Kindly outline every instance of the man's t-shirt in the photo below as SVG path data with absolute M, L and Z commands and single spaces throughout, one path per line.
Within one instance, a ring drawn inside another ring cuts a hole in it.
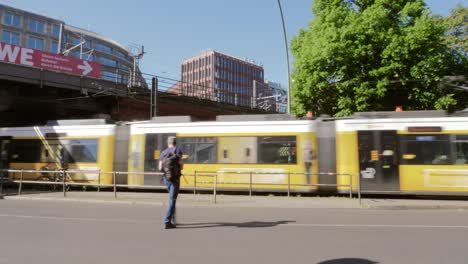
M 167 148 L 163 151 L 162 152 L 160 156 L 160 161 L 163 162 L 167 158 L 174 152 L 174 153 L 178 158 L 179 162 L 181 160 L 183 155 L 182 151 L 180 147 L 175 147 L 170 147 L 168 148 Z M 181 171 L 181 167 L 179 164 L 177 167 L 177 172 L 173 172 L 175 177 L 172 177 L 172 179 L 170 181 L 178 182 L 178 178 L 180 177 Z M 166 177 L 168 176 L 167 174 Z
M 160 156 L 160 160 L 162 161 L 166 158 L 174 151 L 174 147 L 169 147 L 162 151 L 161 155 Z M 176 146 L 175 149 L 175 154 L 181 159 L 183 155 L 182 150 L 180 147 Z

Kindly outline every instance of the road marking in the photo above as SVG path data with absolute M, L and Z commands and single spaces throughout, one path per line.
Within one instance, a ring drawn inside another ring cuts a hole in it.
M 354 224 L 296 224 L 292 223 L 294 224 L 287 224 L 287 226 L 295 226 L 316 227 L 340 227 L 344 228 L 348 227 L 369 228 L 455 228 L 468 229 L 468 226 L 453 226 L 449 225 L 445 226 L 441 225 L 380 225 L 372 224 L 374 225 Z
M 58 220 L 63 221 L 61 220 L 76 221 L 80 221 L 99 222 L 103 222 L 128 223 L 155 223 L 155 221 L 139 221 L 122 219 L 122 220 L 113 219 L 91 218 L 85 218 L 63 217 L 44 216 L 24 215 L 18 215 L 0 214 L 0 217 L 18 218 L 27 219 L 51 220 Z
M 196 226 L 215 225 L 223 226 L 224 225 L 228 226 L 251 227 L 307 227 L 330 228 L 420 228 L 420 229 L 424 228 L 428 229 L 432 228 L 441 229 L 468 229 L 468 226 L 458 225 L 396 225 L 384 224 L 380 225 L 376 224 L 371 225 L 357 224 L 309 224 L 293 223 L 277 224 L 274 222 L 263 221 L 258 221 L 258 223 L 253 223 L 247 226 L 244 222 L 234 223 L 219 222 L 205 223 L 187 222 L 181 223 L 181 226 L 188 225 Z M 108 222 L 132 224 L 138 223 L 143 224 L 153 224 L 157 221 L 141 221 L 126 219 L 120 219 L 122 220 L 114 219 L 91 218 L 67 217 L 41 216 L 26 215 L 22 215 L 0 214 L 1 217 L 29 219 L 50 220 L 84 221 L 95 222 Z

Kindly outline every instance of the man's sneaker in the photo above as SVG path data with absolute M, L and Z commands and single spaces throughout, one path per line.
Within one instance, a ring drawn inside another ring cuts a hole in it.
M 166 223 L 165 225 L 165 229 L 171 229 L 176 228 L 176 225 L 175 225 L 171 223 Z

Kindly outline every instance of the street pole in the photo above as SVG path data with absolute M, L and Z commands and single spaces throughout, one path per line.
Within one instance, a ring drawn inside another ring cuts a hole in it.
M 290 98 L 291 84 L 290 68 L 289 53 L 288 42 L 287 37 L 286 30 L 282 8 L 280 0 L 277 0 L 281 16 L 283 29 L 284 38 L 286 51 L 287 68 L 288 74 L 288 83 L 287 102 L 287 114 L 290 114 L 291 106 Z
M 158 83 L 158 79 L 157 77 L 153 77 L 152 80 L 151 99 L 151 105 L 150 114 L 150 118 L 158 116 L 157 115 L 157 101 Z

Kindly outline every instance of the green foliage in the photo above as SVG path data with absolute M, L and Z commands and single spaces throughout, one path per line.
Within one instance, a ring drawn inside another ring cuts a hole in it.
M 446 23 L 447 29 L 447 33 L 445 38 L 447 45 L 465 57 L 468 56 L 468 7 L 465 7 L 460 4 L 451 10 L 451 15 L 442 20 Z
M 299 115 L 303 115 L 310 109 L 317 115 L 323 113 L 339 116 L 346 116 L 358 111 L 371 111 L 394 110 L 396 106 L 401 105 L 407 110 L 438 109 L 457 109 L 465 106 L 467 101 L 458 99 L 458 92 L 438 86 L 439 81 L 449 72 L 449 64 L 460 65 L 453 57 L 453 53 L 448 52 L 447 45 L 443 40 L 448 24 L 438 22 L 431 15 L 423 0 L 315 0 L 312 9 L 315 17 L 306 30 L 302 29 L 292 41 L 292 51 L 294 58 L 293 84 L 292 88 L 293 102 L 293 110 Z
M 449 58 L 449 62 L 448 67 L 451 75 L 458 75 L 467 74 L 468 70 L 468 7 L 465 7 L 460 4 L 451 10 L 451 14 L 447 17 L 436 17 L 436 21 L 446 24 L 447 30 L 444 39 L 446 44 L 448 48 Z

